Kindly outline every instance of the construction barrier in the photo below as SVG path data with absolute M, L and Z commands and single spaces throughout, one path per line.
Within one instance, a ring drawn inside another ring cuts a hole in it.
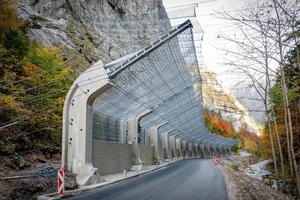
M 60 195 L 64 195 L 64 176 L 65 172 L 64 171 L 64 167 L 61 167 L 58 171 L 58 194 Z

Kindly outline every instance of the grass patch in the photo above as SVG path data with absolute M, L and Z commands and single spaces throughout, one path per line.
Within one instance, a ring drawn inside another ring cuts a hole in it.
M 235 171 L 239 171 L 240 170 L 242 166 L 239 164 L 230 164 L 229 167 Z

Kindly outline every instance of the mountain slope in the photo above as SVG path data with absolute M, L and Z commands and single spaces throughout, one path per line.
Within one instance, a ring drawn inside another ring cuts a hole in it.
M 213 111 L 220 114 L 225 120 L 230 121 L 233 125 L 235 130 L 238 131 L 241 127 L 251 132 L 257 133 L 258 137 L 261 133 L 263 126 L 253 117 L 252 117 L 247 107 L 237 100 L 234 96 L 230 94 L 225 92 L 219 82 L 215 73 L 210 71 L 204 67 L 200 67 L 200 71 L 202 78 L 203 82 L 202 86 L 203 94 L 203 102 L 206 109 Z

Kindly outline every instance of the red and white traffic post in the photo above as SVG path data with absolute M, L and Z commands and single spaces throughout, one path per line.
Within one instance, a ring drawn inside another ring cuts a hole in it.
M 60 195 L 64 195 L 64 177 L 65 173 L 64 171 L 64 167 L 62 166 L 58 171 L 58 194 Z
M 213 155 L 212 160 L 215 165 L 219 164 L 220 161 L 219 160 L 217 156 L 215 155 Z

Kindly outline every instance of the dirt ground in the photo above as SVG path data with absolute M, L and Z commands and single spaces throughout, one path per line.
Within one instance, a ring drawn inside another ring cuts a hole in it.
M 246 173 L 242 170 L 251 164 L 255 162 L 256 158 L 252 156 L 244 157 L 231 156 L 230 158 L 222 160 L 218 167 L 224 175 L 228 192 L 228 196 L 229 200 L 291 200 L 294 199 L 272 188 L 268 185 L 262 181 L 260 181 L 245 174 Z
M 42 194 L 56 192 L 57 190 L 57 171 L 60 166 L 60 156 L 58 155 L 54 156 L 50 158 L 45 157 L 41 152 L 36 154 L 30 154 L 25 156 L 21 156 L 7 157 L 0 160 L 0 200 L 16 200 L 20 199 L 24 200 L 37 199 L 38 196 Z M 68 189 L 74 189 L 78 186 L 75 181 L 75 176 L 67 172 L 66 171 L 65 188 Z

